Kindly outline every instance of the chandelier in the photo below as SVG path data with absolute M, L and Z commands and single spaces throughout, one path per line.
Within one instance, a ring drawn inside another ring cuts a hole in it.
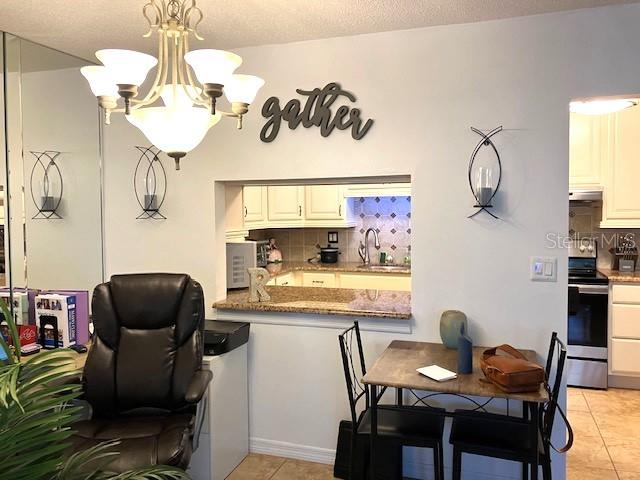
M 143 15 L 149 23 L 149 31 L 143 36 L 147 38 L 156 33 L 158 37 L 158 58 L 132 50 L 108 49 L 96 51 L 96 56 L 102 65 L 86 66 L 80 69 L 105 112 L 105 123 L 109 124 L 111 112 L 124 113 L 127 120 L 142 131 L 149 141 L 175 160 L 176 170 L 180 170 L 180 159 L 200 143 L 210 128 L 219 122 L 222 116 L 237 118 L 237 128 L 242 129 L 242 120 L 258 91 L 264 84 L 264 80 L 256 76 L 233 73 L 242 63 L 241 57 L 231 52 L 211 49 L 189 50 L 189 36 L 202 40 L 196 29 L 204 16 L 196 4 L 196 0 L 150 0 L 143 6 Z M 154 82 L 145 95 L 139 97 L 139 90 L 152 68 L 157 66 Z M 231 105 L 231 113 L 216 108 L 216 102 L 224 94 Z

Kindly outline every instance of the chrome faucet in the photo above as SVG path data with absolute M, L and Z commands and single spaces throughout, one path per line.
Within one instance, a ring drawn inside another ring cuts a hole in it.
M 365 233 L 364 240 L 364 245 L 361 240 L 358 250 L 359 255 L 364 263 L 365 264 L 370 264 L 371 262 L 369 252 L 369 245 L 368 238 L 371 231 L 374 235 L 374 244 L 376 248 L 380 249 L 380 243 L 378 233 L 374 228 L 368 228 Z

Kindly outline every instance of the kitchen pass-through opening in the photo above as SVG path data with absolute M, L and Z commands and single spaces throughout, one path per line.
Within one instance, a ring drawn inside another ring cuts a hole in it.
M 268 285 L 320 288 L 356 289 L 411 292 L 412 233 L 411 182 L 409 176 L 388 178 L 364 178 L 332 180 L 318 179 L 299 181 L 259 181 L 225 183 L 225 233 L 227 269 L 227 289 L 248 288 L 247 266 L 265 267 L 272 277 Z

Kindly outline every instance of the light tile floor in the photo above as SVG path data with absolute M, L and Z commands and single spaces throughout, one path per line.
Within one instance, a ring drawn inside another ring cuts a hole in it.
M 575 435 L 574 447 L 568 452 L 567 464 L 568 468 L 567 480 L 640 480 L 640 391 L 633 390 L 611 389 L 606 391 L 568 388 L 568 416 Z
M 245 459 L 226 480 L 299 480 L 303 479 L 316 480 L 333 480 L 333 466 L 322 464 L 251 453 Z
M 568 469 L 567 480 L 640 480 L 640 391 L 616 389 L 605 391 L 568 388 L 568 416 L 574 430 L 575 438 L 573 447 L 568 453 Z M 230 480 L 333 480 L 332 466 L 265 455 L 250 454 L 227 479 Z

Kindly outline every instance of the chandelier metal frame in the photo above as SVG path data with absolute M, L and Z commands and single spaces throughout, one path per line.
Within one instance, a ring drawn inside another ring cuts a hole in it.
M 149 0 L 141 9 L 150 29 L 142 36 L 147 39 L 157 34 L 157 43 L 158 53 L 155 77 L 148 91 L 139 97 L 139 85 L 117 83 L 117 93 L 124 101 L 124 106 L 118 103 L 118 96 L 97 95 L 99 105 L 105 110 L 105 123 L 110 124 L 111 113 L 123 113 L 128 116 L 133 111 L 152 105 L 159 100 L 166 86 L 182 89 L 193 105 L 210 109 L 212 115 L 218 114 L 224 117 L 237 118 L 237 129 L 242 129 L 243 115 L 248 112 L 249 104 L 237 101 L 230 101 L 232 111 L 224 111 L 216 107 L 217 99 L 224 94 L 224 85 L 220 83 L 200 83 L 196 77 L 195 72 L 185 59 L 185 55 L 190 51 L 189 44 L 190 36 L 200 41 L 203 40 L 197 29 L 204 16 L 201 9 L 196 5 L 196 0 Z M 165 152 L 176 160 L 176 167 L 179 168 L 179 161 L 187 152 Z M 229 52 L 223 52 L 238 58 L 238 65 L 242 59 Z M 173 91 L 174 99 L 177 92 Z

